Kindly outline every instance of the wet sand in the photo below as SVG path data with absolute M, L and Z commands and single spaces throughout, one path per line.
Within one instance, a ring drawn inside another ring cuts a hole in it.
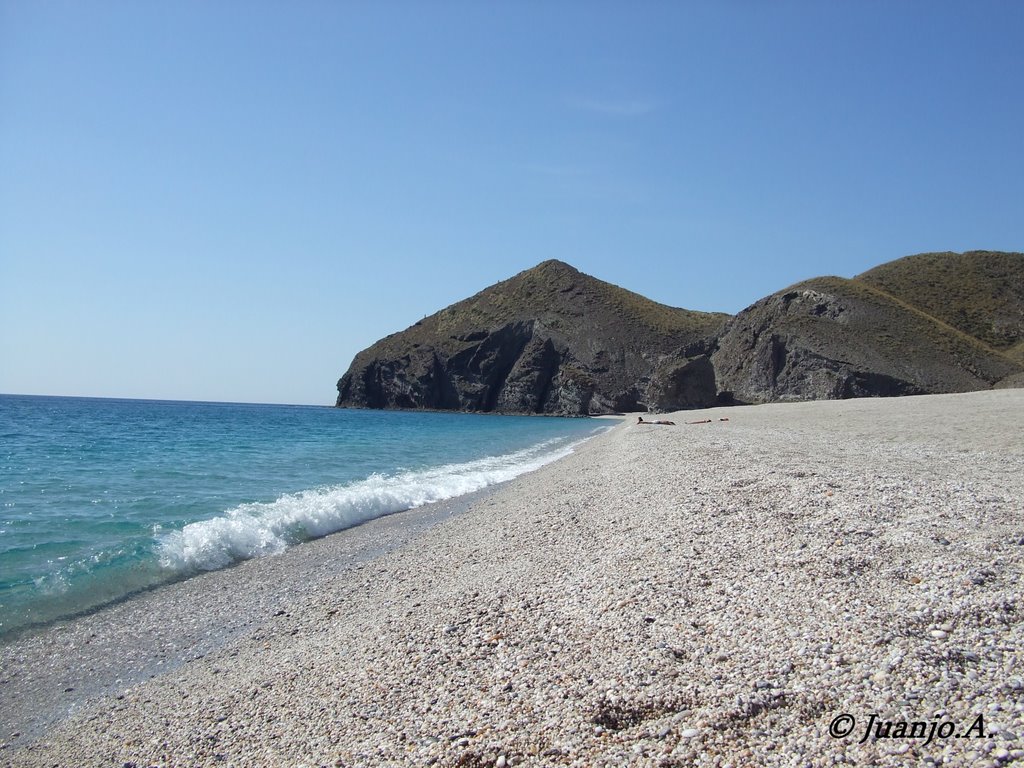
M 251 561 L 151 589 L 79 616 L 19 633 L 0 644 L 0 722 L 7 726 L 0 739 L 6 749 L 23 745 L 45 733 L 46 729 L 101 697 L 121 694 L 130 687 L 194 661 L 238 638 L 259 633 L 264 624 L 285 616 L 295 601 L 304 599 L 335 578 L 356 578 L 368 562 L 409 542 L 492 493 L 491 489 L 387 516 L 290 549 L 281 554 Z

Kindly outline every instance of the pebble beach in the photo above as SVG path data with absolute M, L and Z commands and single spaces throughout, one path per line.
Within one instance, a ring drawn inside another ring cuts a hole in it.
M 637 425 L 634 417 L 578 447 L 572 455 L 485 493 L 444 505 L 401 513 L 287 551 L 137 595 L 118 604 L 0 645 L 0 764 L 16 766 L 826 766 L 1001 766 L 1024 761 L 1024 389 L 976 393 L 735 407 L 662 415 L 675 426 Z

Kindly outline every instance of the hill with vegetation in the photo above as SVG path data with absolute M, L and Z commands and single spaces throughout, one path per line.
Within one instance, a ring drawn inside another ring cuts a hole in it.
M 976 338 L 863 280 L 823 277 L 805 281 L 760 300 L 737 315 L 719 338 L 713 360 L 719 390 L 728 390 L 739 402 L 761 402 L 956 392 L 985 389 L 1022 369 L 1018 363 Z
M 358 354 L 338 383 L 337 406 L 380 408 L 416 408 L 577 415 L 628 411 L 697 408 L 727 402 L 759 402 L 954 392 L 1024 384 L 1024 253 L 976 252 L 920 254 L 883 264 L 854 278 L 817 277 L 769 295 L 732 317 L 670 307 L 582 273 L 560 261 L 548 261 L 488 288 L 372 345 Z
M 1024 364 L 1024 254 L 986 251 L 972 251 L 963 253 L 929 253 L 910 256 L 883 264 L 860 275 L 855 279 L 887 293 L 1004 353 Z
M 360 352 L 338 384 L 338 405 L 380 408 L 417 408 L 580 415 L 645 409 L 646 393 L 656 369 L 666 356 L 677 357 L 683 347 L 712 340 L 729 315 L 675 309 L 582 273 L 561 261 L 549 260 L 444 309 Z M 713 373 L 706 369 L 703 388 L 697 388 L 703 398 L 688 405 L 704 405 L 714 398 Z

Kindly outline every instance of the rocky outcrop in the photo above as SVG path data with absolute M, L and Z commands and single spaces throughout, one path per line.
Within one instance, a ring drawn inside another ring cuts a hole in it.
M 354 405 L 371 408 L 408 408 L 496 412 L 571 414 L 587 413 L 594 394 L 594 382 L 579 366 L 574 357 L 564 345 L 559 345 L 538 321 L 519 321 L 489 330 L 462 335 L 457 351 L 449 355 L 432 345 L 416 345 L 408 353 L 395 358 L 383 359 L 369 350 L 357 357 L 350 369 L 338 383 L 338 406 Z
M 338 406 L 578 415 L 642 410 L 665 411 L 725 404 L 956 392 L 1020 385 L 1024 371 L 1024 254 L 981 252 L 958 254 L 924 254 L 890 262 L 852 279 L 825 277 L 805 281 L 758 301 L 734 317 L 668 307 L 582 273 L 559 261 L 547 261 L 443 310 L 359 353 L 338 383 Z
M 716 347 L 716 338 L 710 337 L 689 344 L 660 360 L 647 384 L 645 401 L 649 411 L 658 412 L 704 408 L 722 404 L 731 404 L 730 396 L 718 392 L 711 355 Z
M 718 403 L 714 369 L 709 356 L 701 355 L 696 357 L 668 358 L 658 365 L 647 388 L 647 405 L 649 410 L 659 412 L 699 408 L 712 407 Z
M 447 308 L 400 333 L 392 335 L 358 354 L 338 383 L 337 405 L 376 408 L 412 408 L 568 415 L 645 410 L 652 375 L 682 345 L 713 335 L 728 316 L 671 308 L 586 275 L 561 262 L 549 261 Z M 695 403 L 714 399 L 714 376 L 697 376 L 692 372 L 676 375 L 677 390 Z M 697 394 L 699 386 L 710 387 L 708 392 Z
M 730 391 L 739 402 L 829 399 L 968 391 L 990 388 L 992 384 L 1019 369 L 1013 361 L 974 338 L 868 285 L 840 278 L 817 278 L 769 296 L 744 310 L 729 322 L 712 357 L 718 389 Z

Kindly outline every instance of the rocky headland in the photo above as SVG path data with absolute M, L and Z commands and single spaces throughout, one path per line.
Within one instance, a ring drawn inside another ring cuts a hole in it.
M 729 316 L 672 308 L 584 274 L 562 262 L 550 260 L 425 318 L 405 331 L 384 338 L 358 354 L 338 384 L 338 405 L 377 408 L 411 408 L 575 415 L 641 410 L 651 391 L 668 392 L 691 408 L 715 404 L 713 376 L 705 352 Z
M 384 338 L 358 354 L 338 383 L 337 406 L 575 415 L 702 408 L 725 404 L 962 392 L 1018 385 L 1024 375 L 1024 253 L 978 252 L 919 254 L 887 263 L 853 278 L 817 277 L 769 295 L 733 316 L 671 308 L 587 275 L 560 261 L 547 261 L 426 318 L 406 330 Z

